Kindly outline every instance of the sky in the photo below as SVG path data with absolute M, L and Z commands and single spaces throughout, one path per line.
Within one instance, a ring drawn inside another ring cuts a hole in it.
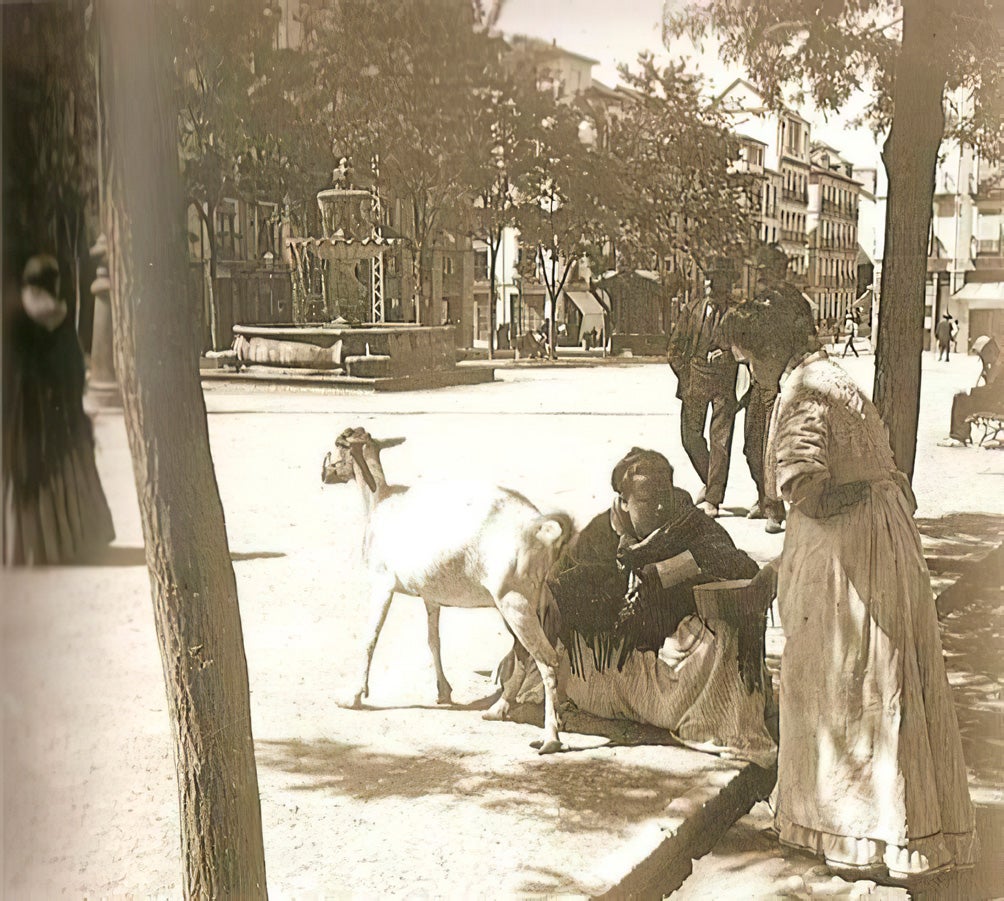
M 525 34 L 556 42 L 563 48 L 598 60 L 599 64 L 593 67 L 593 77 L 611 87 L 618 83 L 618 63 L 634 63 L 640 51 L 649 50 L 659 59 L 668 59 L 671 53 L 662 45 L 661 24 L 665 0 L 506 0 L 497 27 L 506 34 Z M 834 147 L 856 166 L 880 167 L 879 148 L 867 129 L 850 129 L 845 118 L 826 122 L 815 110 L 803 109 L 801 113 L 813 124 L 813 140 L 820 140 Z M 744 72 L 724 67 L 712 50 L 696 56 L 693 47 L 681 43 L 672 45 L 672 56 L 687 55 L 700 71 L 712 91 L 721 91 Z

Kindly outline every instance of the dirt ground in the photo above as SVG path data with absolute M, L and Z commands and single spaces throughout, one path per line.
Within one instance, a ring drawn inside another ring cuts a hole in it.
M 493 897 L 517 894 L 588 894 L 602 884 L 609 861 L 643 817 L 657 814 L 685 785 L 722 776 L 729 763 L 658 744 L 621 726 L 583 721 L 568 741 L 579 753 L 538 759 L 527 746 L 539 731 L 533 724 L 482 722 L 479 712 L 492 692 L 490 673 L 510 641 L 494 611 L 444 611 L 442 653 L 457 704 L 437 709 L 422 606 L 403 597 L 394 602 L 375 660 L 369 710 L 345 711 L 334 703 L 350 690 L 360 651 L 365 581 L 359 560 L 360 505 L 352 486 L 321 487 L 320 459 L 342 427 L 361 424 L 378 436 L 406 435 L 409 443 L 384 458 L 392 481 L 448 475 L 488 479 L 520 489 L 543 508 L 568 510 L 581 524 L 608 504 L 610 467 L 633 445 L 662 449 L 678 466 L 678 482 L 692 491 L 698 484 L 680 448 L 675 387 L 667 366 L 632 366 L 502 372 L 498 384 L 394 396 L 207 391 L 212 446 L 237 574 L 250 679 L 269 883 L 272 897 L 334 896 Z M 3 586 L 4 786 L 3 886 L 7 897 L 178 896 L 181 890 L 174 766 L 129 456 L 121 416 L 101 415 L 96 421 L 99 466 L 112 506 L 119 538 L 103 565 L 5 573 Z M 937 523 L 956 513 L 988 515 L 1000 513 L 1004 453 L 934 448 L 946 430 L 950 393 L 971 380 L 964 357 L 926 378 L 918 487 L 922 515 Z M 722 519 L 739 543 L 761 560 L 778 553 L 781 540 L 741 517 Z M 990 706 L 971 730 L 985 752 L 984 732 L 999 714 L 1000 669 L 969 683 Z M 741 512 L 755 497 L 737 437 L 727 506 Z M 986 617 L 959 620 L 958 638 L 994 643 L 1001 635 L 979 630 Z M 1002 808 L 998 781 L 988 789 L 987 803 Z M 865 381 L 869 360 L 848 364 Z

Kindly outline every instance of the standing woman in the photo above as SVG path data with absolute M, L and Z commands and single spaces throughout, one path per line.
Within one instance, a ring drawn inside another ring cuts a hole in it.
M 50 225 L 40 213 L 46 187 L 39 171 L 39 157 L 26 124 L 39 115 L 37 82 L 5 61 L 3 84 L 3 262 L 2 285 L 3 311 L 3 536 L 4 565 L 45 565 L 78 561 L 107 545 L 114 537 L 112 520 L 95 464 L 92 425 L 83 408 L 84 364 L 73 321 L 60 287 L 60 266 L 47 251 L 53 247 Z
M 755 363 L 763 354 L 785 354 L 789 361 L 769 430 L 765 481 L 791 506 L 783 551 L 775 563 L 778 604 L 786 641 L 781 661 L 780 718 L 776 823 L 782 843 L 811 851 L 835 868 L 885 871 L 898 880 L 975 863 L 978 847 L 958 727 L 945 668 L 930 580 L 913 516 L 916 504 L 906 478 L 896 469 L 884 426 L 873 404 L 811 338 L 811 311 L 803 298 L 780 298 L 745 304 L 728 314 L 721 327 L 736 356 Z

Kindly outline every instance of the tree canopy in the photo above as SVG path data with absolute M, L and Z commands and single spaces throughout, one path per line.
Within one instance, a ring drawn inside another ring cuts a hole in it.
M 945 136 L 978 143 L 983 155 L 1000 158 L 1002 136 L 1001 118 L 1004 78 L 1000 65 L 999 17 L 991 0 L 926 0 L 922 3 L 905 3 L 901 0 L 715 0 L 667 8 L 664 25 L 667 39 L 685 34 L 699 44 L 710 35 L 717 37 L 722 61 L 741 65 L 769 103 L 778 106 L 786 101 L 798 105 L 810 98 L 823 112 L 840 112 L 859 91 L 868 99 L 862 119 L 878 133 L 887 133 L 894 116 L 894 82 L 902 45 L 904 20 L 923 17 L 934 23 L 925 40 L 927 63 L 938 68 L 946 94 L 963 88 L 965 101 L 961 106 L 946 95 L 950 113 Z
M 721 255 L 742 256 L 748 252 L 759 194 L 758 176 L 737 165 L 741 142 L 728 128 L 724 116 L 707 98 L 700 78 L 685 73 L 683 62 L 659 67 L 650 54 L 642 54 L 633 70 L 623 66 L 621 73 L 629 88 L 630 102 L 625 105 L 623 114 L 612 119 L 608 131 L 611 162 L 620 174 L 618 250 L 624 261 L 636 268 L 659 269 L 668 257 L 690 261 L 706 272 L 712 257 Z

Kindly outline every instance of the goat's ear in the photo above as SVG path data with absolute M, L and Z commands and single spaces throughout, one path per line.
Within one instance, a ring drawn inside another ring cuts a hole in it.
M 401 445 L 407 440 L 403 437 L 397 437 L 388 439 L 374 440 L 375 447 L 379 450 L 383 450 Z

